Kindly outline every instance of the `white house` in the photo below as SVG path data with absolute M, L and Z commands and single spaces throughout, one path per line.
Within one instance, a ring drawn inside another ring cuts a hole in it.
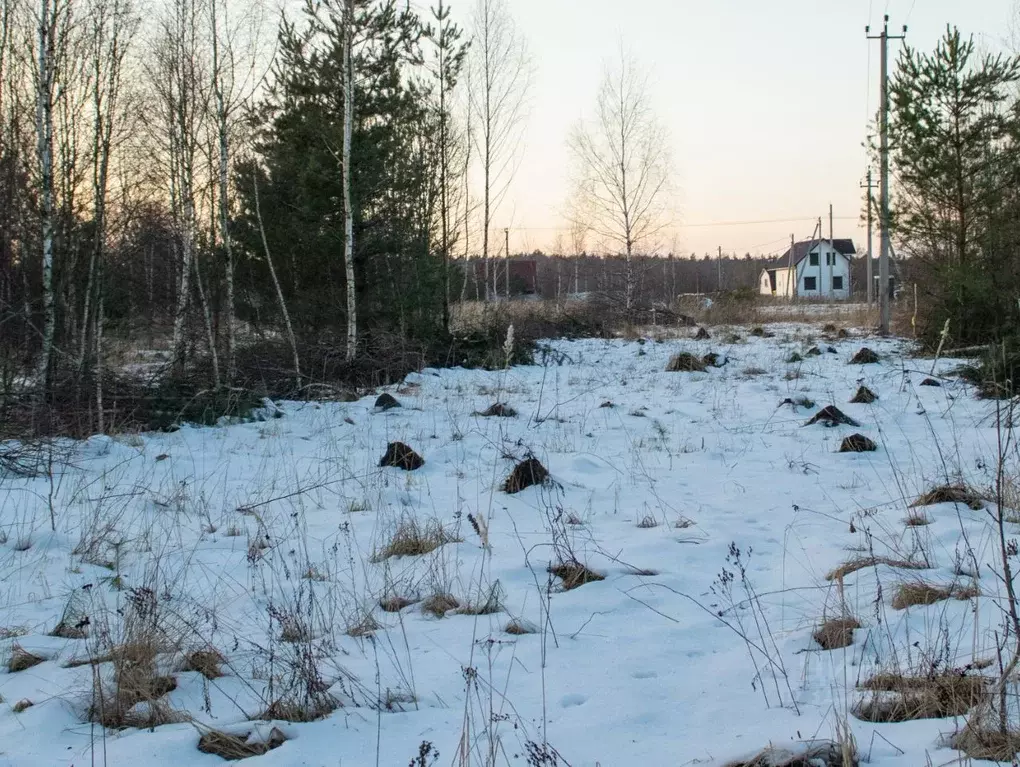
M 760 276 L 759 294 L 780 297 L 829 298 L 844 300 L 850 298 L 850 271 L 851 259 L 857 253 L 852 240 L 848 239 L 799 241 L 782 256 L 766 264 Z

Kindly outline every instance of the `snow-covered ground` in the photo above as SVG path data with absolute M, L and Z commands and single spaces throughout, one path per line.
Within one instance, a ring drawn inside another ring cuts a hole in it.
M 276 727 L 287 741 L 249 763 L 292 766 L 407 765 L 426 741 L 441 754 L 413 764 L 504 765 L 717 765 L 775 744 L 830 737 L 859 698 L 858 685 L 875 670 L 917 671 L 935 660 L 954 667 L 995 657 L 1002 585 L 992 571 L 998 555 L 988 511 L 944 504 L 924 508 L 929 525 L 906 525 L 907 505 L 921 492 L 960 477 L 981 488 L 994 482 L 996 435 L 993 408 L 955 378 L 921 388 L 932 362 L 911 357 L 902 342 L 857 337 L 828 344 L 810 326 L 772 326 L 777 336 L 729 342 L 720 328 L 711 340 L 551 342 L 544 364 L 501 371 L 426 370 L 389 389 L 403 406 L 377 413 L 372 396 L 353 403 L 282 403 L 261 422 L 88 440 L 61 448 L 49 477 L 0 479 L 0 648 L 37 665 L 0 675 L 0 765 L 215 765 L 223 760 L 197 748 L 208 728 L 258 739 Z M 97 685 L 115 702 L 117 646 L 143 637 L 156 648 L 156 670 L 177 684 L 161 701 L 159 727 L 108 729 L 88 723 Z M 943 744 L 962 718 L 875 724 L 848 717 L 862 755 L 879 767 L 950 763 L 958 754 Z M 891 604 L 897 582 L 909 579 L 969 585 L 970 559 L 977 559 L 981 597 L 896 610 Z M 395 530 L 441 525 L 451 541 L 422 556 L 383 556 Z M 339 707 L 316 722 L 252 724 L 270 705 L 329 699 Z M 845 611 L 861 621 L 850 647 L 824 652 L 811 636 L 823 619 Z M 515 462 L 533 454 L 551 471 L 551 481 L 510 496 L 499 488 Z M 825 574 L 850 558 L 870 553 L 930 566 L 923 572 L 873 566 L 829 582 Z M 665 373 L 668 358 L 677 351 L 717 352 L 727 363 L 703 372 Z M 568 591 L 546 567 L 571 556 L 605 578 Z M 388 442 L 400 440 L 421 453 L 426 464 L 415 471 L 378 467 Z M 832 403 L 861 423 L 860 428 L 803 425 L 818 408 Z M 220 653 L 223 675 L 210 681 L 183 660 L 194 649 Z M 445 592 L 469 608 L 437 617 L 423 612 L 421 601 Z M 879 444 L 876 453 L 838 453 L 840 441 L 859 431 Z M 516 419 L 475 415 L 498 400 L 518 409 Z M 879 365 L 847 364 L 863 344 L 882 355 Z M 873 405 L 847 403 L 862 382 L 880 396 Z M 395 596 L 413 602 L 397 613 L 379 607 Z M 788 363 L 817 342 L 824 354 Z M 814 407 L 780 404 L 805 396 Z

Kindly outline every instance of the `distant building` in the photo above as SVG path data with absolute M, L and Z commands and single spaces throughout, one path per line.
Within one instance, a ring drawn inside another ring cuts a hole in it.
M 829 298 L 844 300 L 851 298 L 850 269 L 852 259 L 857 252 L 851 239 L 823 239 L 798 242 L 782 256 L 766 264 L 761 273 L 759 281 L 759 294 L 780 297 Z

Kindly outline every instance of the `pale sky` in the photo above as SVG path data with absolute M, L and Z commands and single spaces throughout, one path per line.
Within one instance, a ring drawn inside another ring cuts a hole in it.
M 865 229 L 858 226 L 866 159 L 862 144 L 869 118 L 878 108 L 879 42 L 865 40 L 866 23 L 876 32 L 884 12 L 889 12 L 891 35 L 907 23 L 909 44 L 930 51 L 949 22 L 974 35 L 978 46 L 997 51 L 1006 47 L 1015 0 L 507 0 L 516 22 L 527 39 L 535 70 L 520 168 L 494 227 L 512 226 L 511 251 L 552 247 L 557 230 L 566 232 L 561 213 L 568 190 L 570 167 L 565 138 L 578 118 L 591 109 L 605 61 L 623 41 L 650 75 L 656 110 L 671 132 L 680 207 L 677 251 L 683 253 L 712 251 L 765 253 L 784 250 L 792 232 L 801 240 L 810 236 L 814 218 L 824 216 L 828 236 L 828 203 L 834 204 L 835 237 L 853 237 L 861 253 L 865 250 Z M 473 0 L 453 0 L 454 13 L 464 20 Z M 737 226 L 718 222 L 771 221 L 778 219 L 800 220 Z M 900 43 L 890 40 L 890 72 Z

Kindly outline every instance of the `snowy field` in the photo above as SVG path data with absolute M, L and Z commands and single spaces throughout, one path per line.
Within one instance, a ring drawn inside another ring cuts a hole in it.
M 379 411 L 373 395 L 351 403 L 275 403 L 258 422 L 90 440 L 54 448 L 51 477 L 0 477 L 0 650 L 0 764 L 21 767 L 65 765 L 217 765 L 222 757 L 201 751 L 223 733 L 256 752 L 245 764 L 326 767 L 430 765 L 660 766 L 729 764 L 772 745 L 831 738 L 847 721 L 863 760 L 878 767 L 956 764 L 959 753 L 946 745 L 963 716 L 874 724 L 850 713 L 869 695 L 860 686 L 878 672 L 913 674 L 994 662 L 1004 626 L 1000 553 L 989 509 L 949 503 L 907 508 L 921 493 L 953 481 L 988 489 L 996 478 L 995 406 L 953 377 L 922 387 L 932 362 L 911 357 L 904 343 L 857 336 L 828 342 L 811 326 L 776 325 L 771 339 L 713 329 L 712 340 L 551 342 L 539 365 L 501 371 L 427 370 L 388 390 L 403 406 Z M 550 480 L 511 495 L 500 487 L 517 462 L 532 456 L 549 469 Z M 851 616 L 860 623 L 848 647 L 824 651 L 812 636 L 824 620 Z M 900 584 L 923 580 L 955 590 L 931 604 L 894 605 Z M 676 352 L 719 353 L 721 365 L 702 372 L 664 372 Z M 389 442 L 403 441 L 425 459 L 416 471 L 378 466 Z M 861 426 L 804 425 L 821 406 L 833 404 Z M 842 439 L 858 431 L 878 444 L 875 452 L 839 453 Z M 547 569 L 563 562 L 586 565 L 576 589 Z M 885 560 L 828 581 L 829 571 L 862 555 Z M 879 364 L 848 364 L 864 344 L 880 354 Z M 496 401 L 518 410 L 516 418 L 478 415 Z M 862 383 L 879 395 L 873 404 L 848 403 Z M 817 344 L 822 354 L 787 361 Z

